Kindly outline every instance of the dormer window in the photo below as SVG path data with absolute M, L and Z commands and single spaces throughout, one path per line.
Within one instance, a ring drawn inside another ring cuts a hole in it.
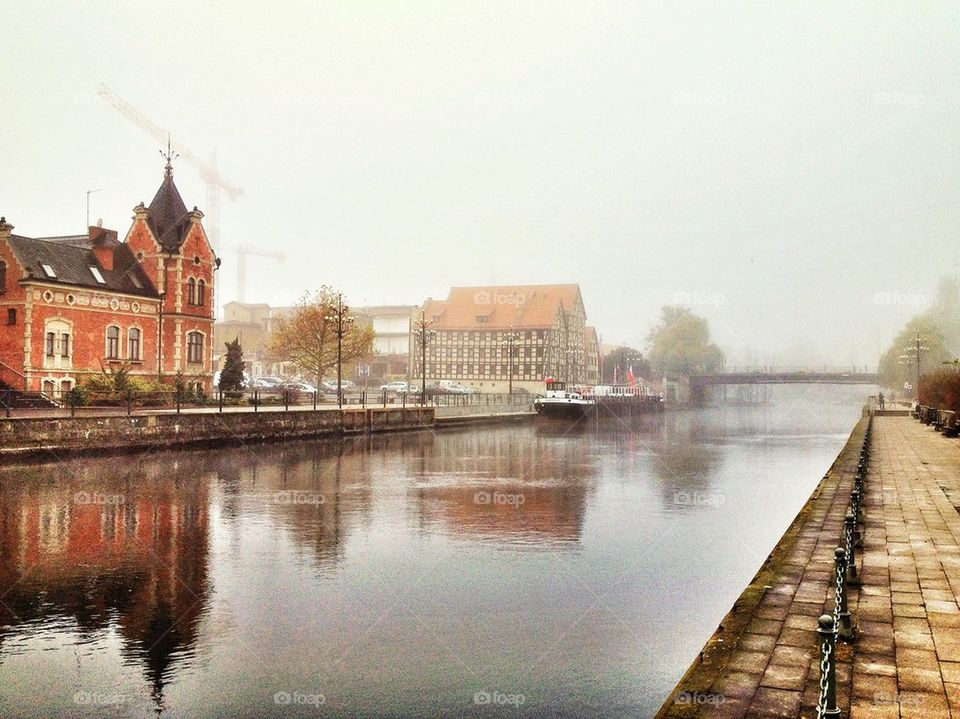
M 98 267 L 93 266 L 89 266 L 89 269 L 95 280 L 100 284 L 106 284 L 106 282 Z
M 41 264 L 42 269 L 48 278 L 53 278 L 54 280 L 57 276 L 53 268 L 48 264 Z

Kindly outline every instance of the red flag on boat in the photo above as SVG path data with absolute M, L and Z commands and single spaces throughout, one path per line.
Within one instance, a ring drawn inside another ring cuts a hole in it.
M 626 378 L 628 385 L 632 386 L 635 384 L 635 380 L 632 369 L 632 365 L 627 369 Z

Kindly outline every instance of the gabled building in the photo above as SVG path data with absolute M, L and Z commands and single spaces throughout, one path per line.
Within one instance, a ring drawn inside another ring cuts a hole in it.
M 122 243 L 114 230 L 91 226 L 85 235 L 33 238 L 12 233 L 15 227 L 0 217 L 0 384 L 17 390 L 42 391 L 54 396 L 74 387 L 84 376 L 124 368 L 132 375 L 148 376 L 172 383 L 179 374 L 188 386 L 212 391 L 212 342 L 215 272 L 219 265 L 201 224 L 203 215 L 196 207 L 188 211 L 173 181 L 172 166 L 168 160 L 162 184 L 149 206 L 135 206 L 133 222 Z
M 596 352 L 595 344 L 588 342 L 585 308 L 578 284 L 563 284 L 451 288 L 447 300 L 428 300 L 423 307 L 423 316 L 433 334 L 428 338 L 426 358 L 427 381 L 455 381 L 484 392 L 506 392 L 511 387 L 521 387 L 531 392 L 542 391 L 546 377 L 573 383 L 586 383 L 590 378 L 587 368 L 596 362 L 588 357 L 588 352 Z M 412 346 L 412 379 L 422 378 L 422 347 L 415 342 Z

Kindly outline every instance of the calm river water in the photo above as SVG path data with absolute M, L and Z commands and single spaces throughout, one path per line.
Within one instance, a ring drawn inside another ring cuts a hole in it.
M 525 716 L 643 717 L 652 715 L 769 552 L 839 451 L 859 414 L 866 388 L 776 388 L 773 406 L 721 408 L 671 413 L 633 428 L 567 429 L 562 425 L 477 429 L 230 449 L 166 453 L 0 470 L 0 716 L 339 717 Z

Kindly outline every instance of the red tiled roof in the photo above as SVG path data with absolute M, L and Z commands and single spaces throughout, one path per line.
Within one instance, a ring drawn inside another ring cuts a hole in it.
M 582 302 L 579 286 L 575 284 L 558 285 L 528 285 L 472 287 L 453 287 L 446 300 L 428 300 L 425 304 L 425 315 L 428 321 L 433 320 L 433 329 L 498 329 L 519 328 L 551 328 L 561 307 L 567 311 Z

